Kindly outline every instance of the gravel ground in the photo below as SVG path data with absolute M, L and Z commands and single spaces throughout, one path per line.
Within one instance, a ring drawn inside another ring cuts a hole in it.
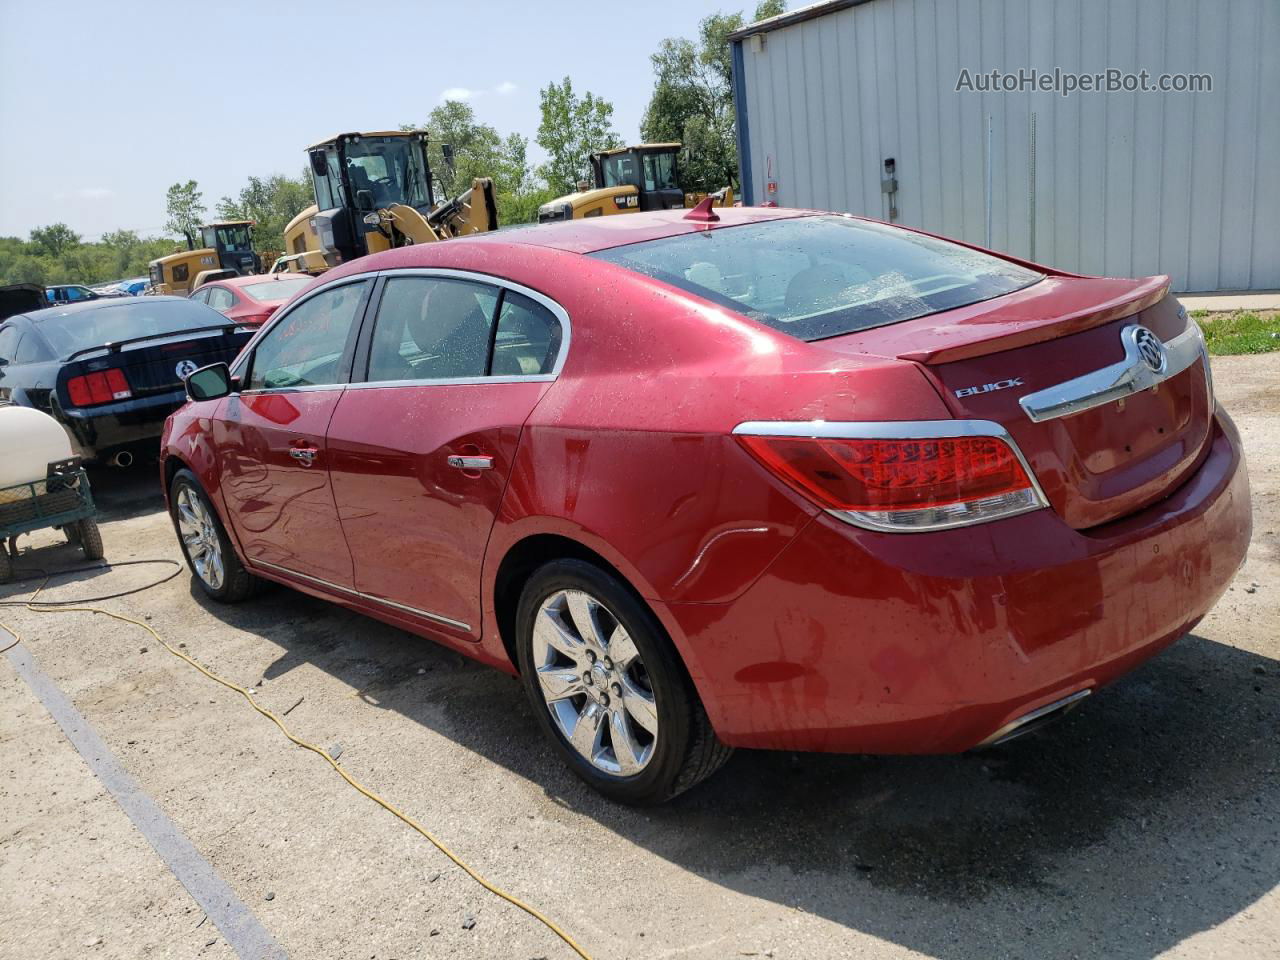
M 573 933 L 598 958 L 1056 957 L 1276 956 L 1280 944 L 1280 355 L 1215 359 L 1218 392 L 1245 436 L 1254 491 L 1255 537 L 1248 562 L 1219 606 L 1188 637 L 1045 732 L 985 754 L 938 758 L 860 758 L 739 752 L 716 778 L 661 810 L 636 812 L 601 801 L 564 770 L 541 740 L 516 682 L 416 638 L 282 588 L 238 608 L 213 607 L 182 576 L 110 607 L 149 620 L 162 635 L 282 712 L 302 737 L 343 748 L 342 765 L 424 823 L 490 878 L 535 904 Z M 530 918 L 485 892 L 407 827 L 353 791 L 318 758 L 292 746 L 238 696 L 212 683 L 133 627 L 80 613 L 47 616 L 6 608 L 0 613 L 128 769 L 293 958 L 562 958 L 572 954 Z M 95 778 L 6 660 L 0 671 L 0 958 L 231 956 L 232 950 Z M 180 556 L 148 470 L 97 477 L 111 559 Z M 60 585 L 52 598 L 123 588 L 149 576 L 145 567 Z M 79 556 L 44 534 L 30 538 L 24 565 L 74 566 Z

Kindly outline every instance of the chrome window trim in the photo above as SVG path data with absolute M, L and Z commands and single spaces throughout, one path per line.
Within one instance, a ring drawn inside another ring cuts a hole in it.
M 963 518 L 953 521 L 907 527 L 881 522 L 866 513 L 825 508 L 825 512 L 852 525 L 878 532 L 906 533 L 931 532 L 1008 518 L 1048 507 L 1049 502 L 1029 462 L 1012 436 L 1000 423 L 987 420 L 927 420 L 923 421 L 746 421 L 734 427 L 731 433 L 738 435 L 844 439 L 944 439 L 966 437 L 990 437 L 1002 440 L 1011 449 L 1030 481 L 1034 499 L 1025 508 L 982 519 Z
M 290 304 L 286 312 L 277 311 L 245 346 L 230 371 L 232 376 L 238 376 L 249 354 L 274 327 L 310 298 L 332 287 L 351 282 L 410 276 L 437 277 L 482 283 L 512 291 L 528 297 L 548 309 L 561 323 L 561 342 L 555 363 L 549 373 L 490 377 L 437 378 L 427 380 L 361 381 L 335 385 L 319 385 L 315 387 L 275 388 L 268 390 L 238 391 L 243 394 L 257 394 L 287 390 L 309 390 L 341 386 L 355 388 L 445 385 L 459 385 L 479 383 L 550 382 L 558 378 L 566 361 L 572 338 L 572 323 L 567 310 L 557 302 L 539 291 L 495 275 L 451 268 L 405 267 L 348 275 L 320 285 L 309 291 L 299 300 Z
M 1188 320 L 1186 330 L 1164 343 L 1165 358 L 1160 370 L 1153 370 L 1140 356 L 1137 340 L 1138 332 L 1148 329 L 1140 324 L 1129 324 L 1122 329 L 1120 337 L 1125 354 L 1121 361 L 1021 397 L 1018 402 L 1031 421 L 1038 423 L 1069 416 L 1095 408 L 1152 388 L 1185 371 L 1203 356 L 1208 367 L 1206 347 L 1202 331 L 1194 321 Z M 1180 310 L 1180 315 L 1185 317 L 1185 310 Z
M 351 383 L 352 388 L 375 387 L 421 386 L 477 383 L 548 382 L 558 378 L 563 368 L 570 347 L 572 326 L 568 312 L 559 303 L 536 290 L 492 274 L 451 268 L 406 267 L 378 271 L 377 276 L 392 279 L 411 276 L 460 280 L 485 284 L 524 295 L 549 310 L 561 324 L 561 340 L 557 356 L 550 372 L 537 374 L 423 379 L 425 380 L 364 381 Z M 376 314 L 373 319 L 376 325 Z
M 272 330 L 297 309 L 313 297 L 329 289 L 348 283 L 376 279 L 377 273 L 363 273 L 336 278 L 307 291 L 300 299 L 275 312 L 242 349 L 230 369 L 231 376 L 238 376 L 249 355 L 256 349 L 258 342 L 266 337 Z M 308 389 L 306 388 L 272 388 L 268 390 L 240 391 L 257 394 L 267 392 L 274 392 L 285 389 Z M 344 384 L 316 385 L 325 387 L 346 386 Z M 359 318 L 352 322 L 359 323 Z
M 250 564 L 263 567 L 316 584 L 337 592 L 413 614 L 449 627 L 470 633 L 472 628 L 466 623 L 424 610 L 378 597 L 313 576 L 301 573 L 279 565 L 262 560 L 251 559 Z

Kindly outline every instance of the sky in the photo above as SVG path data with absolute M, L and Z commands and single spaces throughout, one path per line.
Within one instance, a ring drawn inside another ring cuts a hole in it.
M 446 3 L 405 0 L 369 2 L 219 0 L 209 4 L 123 0 L 0 0 L 0 236 L 27 236 L 33 227 L 64 221 L 88 241 L 121 227 L 152 236 L 163 232 L 165 190 L 176 181 L 197 180 L 210 213 L 219 197 L 235 194 L 250 175 L 299 174 L 307 145 L 341 131 L 395 129 L 405 123 L 424 123 L 430 110 L 445 98 L 466 99 L 484 123 L 529 137 L 534 158 L 540 87 L 569 75 L 577 92 L 589 90 L 615 104 L 614 126 L 626 141 L 639 140 L 639 123 L 654 82 L 649 56 L 666 36 L 695 36 L 698 22 L 713 11 L 753 10 L 755 0 L 651 0 L 620 14 L 613 5 L 549 0 L 480 0 Z

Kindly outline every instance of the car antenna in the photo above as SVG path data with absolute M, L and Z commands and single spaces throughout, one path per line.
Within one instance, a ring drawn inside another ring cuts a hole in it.
M 685 215 L 683 219 L 687 220 L 705 222 L 716 222 L 721 219 L 712 209 L 713 197 L 707 196 Z

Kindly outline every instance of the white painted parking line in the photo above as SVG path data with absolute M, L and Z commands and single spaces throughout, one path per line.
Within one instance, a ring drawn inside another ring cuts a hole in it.
M 220 931 L 225 940 L 242 960 L 287 960 L 287 953 L 276 943 L 254 915 L 174 823 L 141 788 L 62 691 L 40 668 L 24 644 L 16 644 L 4 654 L 17 672 L 30 687 L 70 741 L 136 827 Z M 0 626 L 0 649 L 17 639 Z

